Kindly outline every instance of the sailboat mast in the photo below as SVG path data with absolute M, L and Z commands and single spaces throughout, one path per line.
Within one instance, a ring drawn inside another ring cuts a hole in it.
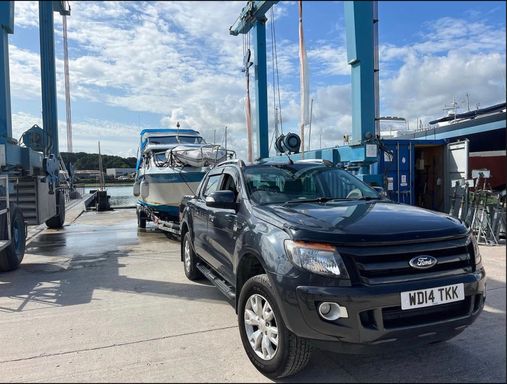
M 224 139 L 224 144 L 225 150 L 227 153 L 227 126 L 225 126 Z
M 304 43 L 302 11 L 302 0 L 299 0 L 299 47 L 300 69 L 300 84 L 301 116 L 300 126 L 301 148 L 301 158 L 304 159 L 305 143 L 305 134 L 304 129 L 306 124 L 308 124 L 309 114 L 309 83 L 307 73 L 307 58 Z
M 310 112 L 309 129 L 308 146 L 308 150 L 311 150 L 311 140 L 312 122 L 313 104 L 313 98 L 311 99 L 310 108 Z

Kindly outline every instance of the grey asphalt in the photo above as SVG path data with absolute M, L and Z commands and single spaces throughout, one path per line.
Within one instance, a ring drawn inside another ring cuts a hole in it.
M 252 366 L 243 350 L 238 331 L 235 312 L 218 290 L 206 282 L 194 283 L 185 278 L 179 256 L 179 243 L 153 228 L 143 231 L 137 230 L 134 209 L 98 213 L 72 214 L 63 230 L 42 230 L 32 235 L 23 264 L 18 271 L 0 274 L 0 382 L 78 382 L 89 381 L 112 382 L 250 382 L 269 381 Z M 444 343 L 408 351 L 387 353 L 380 355 L 356 356 L 315 351 L 306 370 L 289 381 L 381 382 L 506 382 L 506 345 L 505 246 L 481 248 L 488 275 L 488 291 L 486 308 L 477 321 L 456 338 Z

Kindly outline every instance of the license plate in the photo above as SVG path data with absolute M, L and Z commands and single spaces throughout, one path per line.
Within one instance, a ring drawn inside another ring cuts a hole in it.
M 458 284 L 412 291 L 401 292 L 401 309 L 404 310 L 432 306 L 464 300 L 464 285 L 462 284 Z

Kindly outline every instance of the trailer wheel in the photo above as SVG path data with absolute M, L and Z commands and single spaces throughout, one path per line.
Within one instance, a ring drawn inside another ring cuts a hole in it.
M 24 256 L 26 244 L 26 228 L 23 215 L 20 209 L 15 204 L 11 204 L 10 214 L 11 228 L 11 242 L 9 246 L 0 251 L 0 271 L 3 272 L 15 270 L 20 264 Z M 3 214 L 2 225 L 4 239 L 7 239 L 7 227 L 6 216 Z
M 64 193 L 57 189 L 56 194 L 56 206 L 57 214 L 53 217 L 49 219 L 45 222 L 48 228 L 53 229 L 59 229 L 63 227 L 65 220 L 65 198 Z
M 136 209 L 137 217 L 138 228 L 145 229 L 147 220 L 146 217 L 146 215 L 139 207 Z

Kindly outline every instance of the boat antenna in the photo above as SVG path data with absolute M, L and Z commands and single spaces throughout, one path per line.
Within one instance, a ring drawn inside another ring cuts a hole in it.
M 305 147 L 305 127 L 309 122 L 309 80 L 307 66 L 307 54 L 304 46 L 303 23 L 303 9 L 302 0 L 299 0 L 299 44 L 300 78 L 300 109 L 301 107 L 300 121 L 301 154 L 301 159 L 304 159 Z
M 176 125 L 177 129 L 177 139 L 178 143 L 180 142 L 179 137 L 179 131 L 180 125 L 179 120 Z
M 272 52 L 271 56 L 272 62 L 272 81 L 273 101 L 274 123 L 274 129 L 273 134 L 269 148 L 270 151 L 273 146 L 274 142 L 280 135 L 279 126 L 282 134 L 283 134 L 282 117 L 282 110 L 280 98 L 280 92 L 279 79 L 278 66 L 277 53 L 276 40 L 274 8 L 273 6 L 271 9 L 271 23 L 270 21 L 271 29 L 271 48 Z

